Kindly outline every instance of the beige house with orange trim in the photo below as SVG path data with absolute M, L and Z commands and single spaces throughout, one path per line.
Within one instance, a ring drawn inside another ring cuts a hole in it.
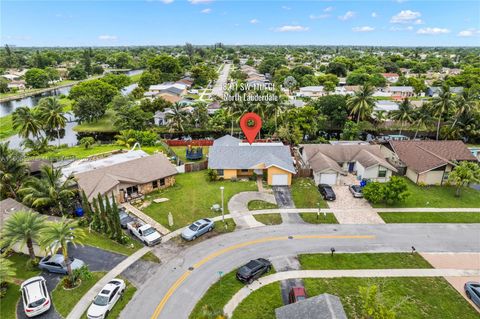
M 278 142 L 274 143 L 253 143 L 251 145 L 229 135 L 227 135 L 214 141 L 213 145 L 209 150 L 209 160 L 208 167 L 217 171 L 219 178 L 230 179 L 250 177 L 253 175 L 266 175 L 267 185 L 286 186 L 290 186 L 292 181 L 292 175 L 296 173 L 289 147 Z

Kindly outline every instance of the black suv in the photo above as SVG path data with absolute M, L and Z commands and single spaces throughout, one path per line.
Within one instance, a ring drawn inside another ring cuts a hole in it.
M 244 283 L 248 283 L 249 284 L 260 277 L 271 269 L 271 262 L 263 258 L 258 259 L 249 261 L 247 264 L 239 268 L 236 275 L 237 279 Z
M 329 185 L 323 184 L 319 184 L 318 187 L 318 189 L 321 194 L 325 200 L 334 201 L 336 198 L 336 196 L 331 186 Z

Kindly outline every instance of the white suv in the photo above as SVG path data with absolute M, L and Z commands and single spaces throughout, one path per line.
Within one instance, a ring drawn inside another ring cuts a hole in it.
M 51 301 L 48 292 L 45 279 L 41 276 L 38 276 L 30 278 L 21 284 L 21 289 L 22 297 L 24 308 L 25 313 L 27 317 L 31 317 L 36 316 L 49 310 L 51 306 Z
M 123 280 L 119 279 L 113 279 L 103 287 L 99 294 L 94 298 L 93 302 L 90 306 L 87 313 L 87 317 L 90 319 L 101 319 L 105 318 L 114 306 L 123 293 L 126 286 Z

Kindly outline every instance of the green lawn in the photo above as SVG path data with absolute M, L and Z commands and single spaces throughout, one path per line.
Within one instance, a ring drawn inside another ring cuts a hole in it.
M 300 216 L 305 222 L 313 224 L 338 224 L 338 222 L 334 214 L 332 213 L 327 213 L 325 218 L 325 213 L 320 213 L 317 217 L 317 213 L 300 213 Z
M 404 178 L 407 183 L 410 195 L 404 202 L 400 202 L 390 206 L 385 205 L 384 203 L 374 204 L 371 206 L 376 207 L 433 207 L 444 208 L 480 207 L 480 192 L 476 190 L 466 187 L 462 189 L 460 198 L 455 196 L 455 190 L 453 187 L 445 186 L 426 186 L 422 187 L 415 184 L 408 179 Z
M 254 215 L 254 217 L 257 221 L 262 223 L 266 225 L 277 225 L 282 223 L 282 218 L 280 214 L 278 213 L 274 213 L 270 214 L 262 214 Z
M 280 283 L 276 282 L 265 286 L 260 289 L 253 292 L 245 299 L 241 302 L 235 310 L 232 316 L 232 319 L 249 319 L 253 318 L 258 319 L 275 319 L 275 309 L 284 305 L 281 296 Z
M 130 245 L 123 245 L 100 234 L 94 231 L 88 231 L 88 229 L 84 229 L 86 235 L 87 235 L 82 244 L 95 247 L 105 250 L 126 255 L 131 255 L 136 251 L 143 247 L 143 244 L 132 238 Z
M 236 225 L 233 219 L 225 219 L 225 225 L 222 220 L 218 221 L 215 222 L 215 226 L 213 232 L 219 234 L 232 232 L 235 230 L 236 226 Z M 226 228 L 225 226 L 226 224 Z
M 256 210 L 273 209 L 277 209 L 278 207 L 278 205 L 261 200 L 253 200 L 249 202 L 248 203 L 248 209 L 251 210 Z
M 21 286 L 9 282 L 6 294 L 3 298 L 0 298 L 0 317 L 3 319 L 16 319 L 16 306 L 21 294 L 19 290 Z
M 327 208 L 328 206 L 326 202 L 322 199 L 318 190 L 312 178 L 294 178 L 292 183 L 291 190 L 292 195 L 294 203 L 297 208 L 318 208 L 319 204 L 321 208 Z
M 92 279 L 82 281 L 81 285 L 72 290 L 65 290 L 60 283 L 51 293 L 52 300 L 56 309 L 58 313 L 64 317 L 66 317 L 83 295 L 99 280 L 107 273 L 104 272 L 92 272 Z
M 302 254 L 298 256 L 302 269 L 307 270 L 343 269 L 387 269 L 420 268 L 433 268 L 430 264 L 418 254 L 402 253 L 336 253 L 332 256 L 328 253 L 322 254 Z
M 414 277 L 408 278 L 344 278 L 322 279 L 304 279 L 306 291 L 308 296 L 313 296 L 325 293 L 329 293 L 340 297 L 348 318 L 361 318 L 361 309 L 362 305 L 358 293 L 358 287 L 363 286 L 377 285 L 382 294 L 385 305 L 390 308 L 394 308 L 398 319 L 416 319 L 431 318 L 454 319 L 469 319 L 478 318 L 478 314 L 473 308 L 445 279 L 438 277 L 427 278 L 423 277 L 418 278 Z
M 209 148 L 207 147 L 203 147 L 203 158 L 200 160 L 195 161 L 187 160 L 186 157 L 186 146 L 176 146 L 170 148 L 177 154 L 178 158 L 184 162 L 201 162 L 206 160 L 207 159 L 206 156 L 208 153 Z
M 254 191 L 257 189 L 255 181 L 239 181 L 235 182 L 229 181 L 224 181 L 208 182 L 206 176 L 206 171 L 195 172 L 177 175 L 175 185 L 171 187 L 151 193 L 146 196 L 147 200 L 164 197 L 170 200 L 162 203 L 153 203 L 142 211 L 147 214 L 166 227 L 168 227 L 168 213 L 171 212 L 174 218 L 174 225 L 171 229 L 178 229 L 198 219 L 206 217 L 213 217 L 221 214 L 221 212 L 215 212 L 211 210 L 213 204 L 221 204 L 221 196 L 220 187 L 224 185 L 224 200 L 225 214 L 228 214 L 228 201 L 233 195 L 243 191 Z
M 39 275 L 41 271 L 37 268 L 35 267 L 31 268 L 31 267 L 26 265 L 29 260 L 29 256 L 24 254 L 18 253 L 14 253 L 6 259 L 10 260 L 14 263 L 13 265 L 15 269 L 16 273 L 14 277 L 22 281 L 38 275 Z
M 114 126 L 115 118 L 115 110 L 108 109 L 103 117 L 96 121 L 89 123 L 83 123 L 78 125 L 73 128 L 74 131 L 79 132 L 106 132 L 110 133 L 112 132 L 116 132 L 119 130 Z
M 135 83 L 139 82 L 140 79 L 142 75 L 142 73 L 138 73 L 140 74 L 135 74 L 130 76 L 130 79 L 132 83 Z
M 380 217 L 387 223 L 480 223 L 480 213 L 458 212 L 415 212 L 401 213 L 393 212 L 391 213 L 379 213 Z

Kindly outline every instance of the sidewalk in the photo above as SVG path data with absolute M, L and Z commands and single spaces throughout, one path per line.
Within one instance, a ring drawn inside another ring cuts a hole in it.
M 132 205 L 128 203 L 123 203 L 122 206 L 142 220 L 152 226 L 163 235 L 170 233 L 170 230 L 165 227 L 138 209 Z
M 151 247 L 144 247 L 134 253 L 127 258 L 110 271 L 103 277 L 79 300 L 75 306 L 68 315 L 66 319 L 80 319 L 85 312 L 88 308 L 94 298 L 105 285 L 111 280 L 118 276 L 126 269 L 135 262 L 152 249 Z
M 248 209 L 248 202 L 255 200 L 260 200 L 265 201 L 271 203 L 277 203 L 273 194 L 269 194 L 262 192 L 249 191 L 247 192 L 242 192 L 235 195 L 229 200 L 228 205 L 228 209 L 238 228 L 250 228 L 259 227 L 264 225 L 256 220 Z M 248 214 L 243 214 L 243 212 L 248 212 Z
M 349 277 L 365 278 L 374 277 L 468 277 L 480 275 L 480 269 L 373 269 L 363 270 L 306 270 L 279 272 L 265 277 L 262 277 L 251 284 L 244 287 L 237 292 L 224 307 L 224 313 L 230 318 L 237 306 L 252 292 L 264 286 L 278 281 L 290 279 L 313 278 L 326 278 Z

